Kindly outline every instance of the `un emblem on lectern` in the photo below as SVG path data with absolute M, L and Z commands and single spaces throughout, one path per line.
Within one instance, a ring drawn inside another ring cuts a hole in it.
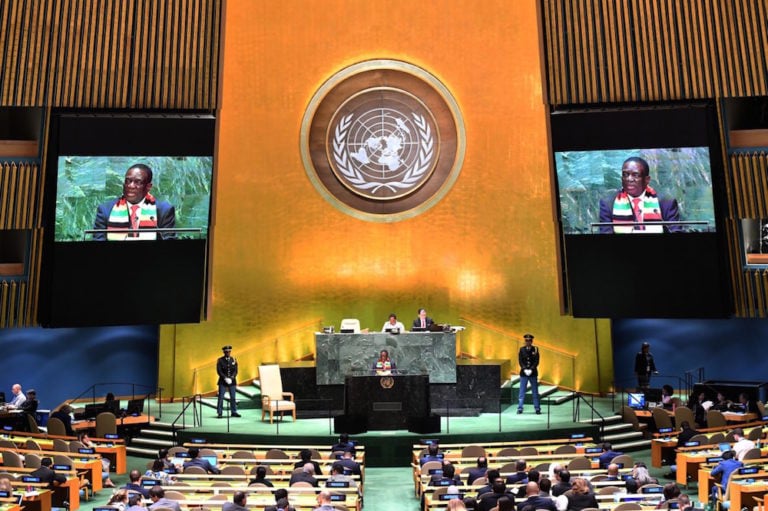
M 302 124 L 301 141 L 302 157 L 308 176 L 320 194 L 339 209 L 354 216 L 368 220 L 389 222 L 409 218 L 429 209 L 445 195 L 458 177 L 463 161 L 465 141 L 463 123 L 457 104 L 446 87 L 428 72 L 405 62 L 380 60 L 360 63 L 338 72 L 319 89 L 307 108 Z
M 391 389 L 394 385 L 394 378 L 388 376 L 386 377 L 381 377 L 380 380 L 380 386 L 384 389 Z

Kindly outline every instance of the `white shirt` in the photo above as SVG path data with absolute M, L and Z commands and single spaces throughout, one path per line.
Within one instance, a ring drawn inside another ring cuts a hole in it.
M 746 452 L 755 447 L 754 442 L 746 438 L 742 437 L 740 440 L 733 445 L 733 449 L 736 454 L 737 460 L 742 461 L 744 456 Z
M 26 397 L 22 391 L 20 391 L 8 404 L 13 407 L 16 408 L 20 407 L 26 400 Z
M 393 325 L 388 321 L 387 321 L 382 328 L 381 332 L 385 332 L 388 329 L 392 329 L 396 328 L 401 333 L 405 331 L 404 325 L 399 321 L 396 321 L 394 325 Z

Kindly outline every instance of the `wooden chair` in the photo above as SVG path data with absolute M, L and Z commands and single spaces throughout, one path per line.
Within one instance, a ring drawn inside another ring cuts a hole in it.
M 577 449 L 575 445 L 567 444 L 559 446 L 554 450 L 555 455 L 556 454 L 565 454 L 576 453 Z
M 672 421 L 667 411 L 662 408 L 652 408 L 652 417 L 655 423 L 656 429 L 665 428 L 673 428 Z
M 757 447 L 755 447 L 745 452 L 742 458 L 742 461 L 747 460 L 757 459 L 761 458 L 761 449 Z
M 265 459 L 290 459 L 290 456 L 286 452 L 281 449 L 269 449 L 265 455 Z
M 228 499 L 228 495 L 224 494 L 217 494 L 212 496 L 207 500 L 220 501 L 227 501 Z
M 291 412 L 294 422 L 296 419 L 296 406 L 293 393 L 284 391 L 281 378 L 279 365 L 273 364 L 259 366 L 259 377 L 261 385 L 262 399 L 262 421 L 268 412 L 272 424 L 275 412 L 283 416 L 285 412 Z
M 706 445 L 710 443 L 710 439 L 707 435 L 700 433 L 691 437 L 689 441 L 693 442 L 698 441 L 700 446 L 701 445 Z
M 39 468 L 41 465 L 41 457 L 35 454 L 27 453 L 25 456 L 24 461 L 25 467 L 30 468 Z
M 42 450 L 40 446 L 36 441 L 32 439 L 28 439 L 25 443 L 25 447 L 27 450 L 31 450 L 40 451 Z
M 620 504 L 613 508 L 613 511 L 640 511 L 644 508 L 638 503 L 634 502 L 625 502 Z M 155 511 L 156 508 L 153 508 L 153 511 Z
M 34 415 L 32 414 L 27 414 L 27 423 L 28 431 L 31 433 L 40 433 L 40 430 L 37 422 Z
M 251 452 L 247 451 L 237 451 L 232 454 L 231 458 L 236 459 L 253 459 L 255 458 L 255 454 Z
M 496 454 L 497 457 L 507 456 L 512 457 L 512 456 L 519 457 L 521 454 L 519 450 L 519 449 L 512 447 L 507 447 L 499 450 Z
M 716 432 L 711 434 L 708 438 L 708 442 L 706 443 L 713 444 L 718 444 L 724 442 L 725 436 L 725 434 L 721 432 Z
M 210 486 L 215 487 L 231 487 L 231 485 L 229 482 L 223 481 L 216 481 Z
M 69 443 L 66 441 L 58 438 L 53 440 L 53 449 L 54 451 L 63 452 L 68 452 L 70 451 L 69 447 Z
M 442 469 L 443 466 L 441 461 L 428 461 L 421 466 L 421 473 L 424 474 L 428 474 L 430 469 L 431 470 Z
M 2 451 L 3 466 L 8 467 L 13 467 L 20 468 L 24 467 L 22 459 L 20 455 L 13 451 Z
M 591 460 L 585 457 L 577 457 L 568 462 L 567 467 L 569 471 L 580 470 L 588 470 L 592 468 L 592 464 Z
M 615 457 L 611 460 L 611 463 L 623 465 L 623 467 L 628 468 L 633 467 L 634 463 L 632 456 L 626 454 L 622 454 Z
M 188 474 L 205 474 L 207 473 L 205 469 L 201 467 L 197 466 L 190 466 L 184 468 L 183 473 Z
M 547 462 L 543 462 L 535 466 L 534 469 L 542 473 L 548 472 L 550 467 L 551 463 Z
M 85 446 L 82 442 L 75 440 L 69 442 L 69 451 L 75 453 L 79 453 L 79 449 L 84 448 L 85 448 Z
M 597 493 L 599 495 L 605 495 L 618 493 L 624 491 L 625 491 L 625 489 L 615 486 L 606 486 L 600 488 Z
M 15 443 L 10 440 L 6 439 L 0 439 L 0 447 L 12 449 L 16 449 L 17 447 Z
M 470 445 L 463 448 L 461 452 L 461 458 L 473 458 L 482 457 L 486 456 L 486 450 L 482 446 L 476 445 Z
M 180 492 L 173 490 L 166 490 L 165 493 L 165 498 L 167 498 L 171 500 L 177 500 L 181 501 L 186 499 L 186 497 Z
M 256 465 L 251 468 L 251 469 L 249 473 L 251 475 L 256 475 L 257 467 L 261 466 L 265 467 L 267 476 L 268 475 L 274 475 L 274 472 L 272 468 L 268 465 Z
M 47 432 L 49 435 L 66 436 L 66 429 L 64 424 L 61 420 L 56 417 L 50 417 L 47 422 Z
M 307 481 L 296 481 L 289 486 L 293 487 L 306 487 L 313 488 L 313 485 Z
M 644 433 L 647 431 L 648 425 L 644 423 L 640 423 L 637 417 L 636 411 L 632 408 L 626 405 L 622 406 L 622 419 L 624 423 L 631 424 L 635 431 L 639 431 Z
M 538 450 L 534 447 L 530 446 L 525 446 L 520 449 L 520 453 L 522 457 L 529 456 L 534 456 L 539 455 L 539 454 Z
M 756 442 L 762 437 L 762 428 L 759 427 L 751 429 L 747 435 L 748 439 L 753 441 Z
M 180 453 L 186 453 L 187 451 L 188 450 L 184 447 L 180 446 L 173 446 L 175 447 L 171 447 L 168 451 L 170 457 L 173 457 Z
M 236 475 L 245 475 L 245 470 L 242 466 L 232 465 L 225 465 L 221 470 L 221 474 Z
M 102 412 L 97 415 L 96 420 L 96 437 L 101 438 L 105 438 L 107 434 L 117 434 L 116 418 L 115 415 L 110 412 Z
M 685 406 L 677 406 L 674 410 L 675 423 L 679 429 L 683 422 L 688 422 L 692 428 L 698 427 L 695 421 L 695 417 L 691 409 Z
M 706 415 L 707 421 L 707 426 L 710 428 L 723 428 L 727 427 L 727 422 L 724 416 L 721 411 L 715 410 L 708 410 Z

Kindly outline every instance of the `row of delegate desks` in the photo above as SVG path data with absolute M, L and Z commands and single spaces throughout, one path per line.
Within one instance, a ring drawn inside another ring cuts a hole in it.
M 110 466 L 115 468 L 115 474 L 125 474 L 127 471 L 127 461 L 126 446 L 123 439 L 107 439 L 91 438 L 95 445 L 95 452 L 101 456 L 110 460 Z M 17 445 L 21 449 L 25 449 L 27 440 L 34 440 L 40 447 L 43 451 L 42 455 L 50 455 L 53 450 L 54 439 L 60 439 L 69 442 L 77 439 L 75 437 L 48 435 L 40 433 L 29 433 L 12 431 L 2 437 L 9 440 Z M 70 453 L 70 457 L 76 457 L 77 453 Z
M 15 493 L 24 493 L 22 505 L 26 511 L 50 511 L 52 504 L 52 496 L 55 496 L 58 502 L 68 501 L 70 511 L 78 511 L 80 504 L 80 479 L 75 469 L 68 471 L 57 471 L 57 474 L 66 475 L 67 481 L 55 487 L 53 491 L 48 488 L 48 483 L 29 483 L 17 478 L 10 480 Z M 27 475 L 36 469 L 28 468 L 7 468 L 1 471 L 20 477 Z
M 55 462 L 55 456 L 60 455 L 69 457 L 73 463 L 73 469 L 86 472 L 88 478 L 91 482 L 93 491 L 98 493 L 102 488 L 102 469 L 101 456 L 98 454 L 81 454 L 69 452 L 47 451 L 43 455 L 53 457 Z M 5 451 L 11 451 L 23 456 L 27 454 L 41 455 L 41 452 L 27 449 L 13 449 L 0 447 L 0 452 Z M 0 466 L 3 470 L 8 471 L 11 467 Z
M 741 474 L 734 472 L 729 479 L 730 493 L 730 500 L 733 506 L 737 504 L 739 510 L 746 506 L 751 509 L 763 495 L 768 492 L 768 472 L 766 466 L 768 459 L 756 459 L 747 461 L 750 467 L 758 467 L 758 471 L 753 474 Z M 698 495 L 700 501 L 705 502 L 710 494 L 715 481 L 711 474 L 714 464 L 707 464 L 699 467 L 698 472 Z
M 541 454 L 554 453 L 556 449 L 564 445 L 573 445 L 576 449 L 576 453 L 584 453 L 587 447 L 594 447 L 593 439 L 589 437 L 571 438 L 544 440 L 536 440 L 509 442 L 496 442 L 474 443 L 470 444 L 462 443 L 439 443 L 439 450 L 449 459 L 460 458 L 463 449 L 471 445 L 481 447 L 486 450 L 486 456 L 489 460 L 494 458 L 494 454 L 506 449 L 513 448 L 513 449 L 534 448 Z M 414 463 L 418 463 L 422 453 L 426 452 L 429 446 L 426 444 L 413 444 L 412 449 Z M 524 454 L 518 457 L 526 457 Z
M 661 436 L 655 434 L 656 438 L 651 441 L 651 463 L 653 467 L 661 468 L 666 455 L 677 449 L 677 436 L 680 432 L 675 432 L 674 434 Z M 740 426 L 747 434 L 750 429 L 757 428 L 764 429 L 766 422 L 753 422 Z M 724 433 L 732 428 L 706 428 L 698 431 L 703 434 Z
M 739 424 L 756 421 L 759 417 L 756 413 L 725 412 L 724 412 L 722 413 L 726 421 L 730 423 Z M 652 409 L 641 409 L 635 411 L 637 417 L 647 419 L 652 418 Z M 672 410 L 664 409 L 671 418 L 674 418 L 674 411 Z
M 715 446 L 700 446 L 696 447 L 684 447 L 677 450 L 676 463 L 677 467 L 676 476 L 676 482 L 681 485 L 687 486 L 689 474 L 692 477 L 697 476 L 700 466 L 707 463 L 707 460 L 721 455 L 721 451 Z M 768 447 L 761 448 L 761 457 L 768 455 Z
M 247 493 L 247 505 L 262 507 L 276 504 L 273 492 L 275 488 L 243 485 L 223 486 L 210 486 L 210 484 L 203 486 L 175 486 L 171 483 L 163 486 L 165 491 L 176 491 L 184 495 L 185 499 L 178 502 L 187 506 L 199 506 L 208 507 L 208 504 L 220 498 L 224 501 L 232 499 L 232 495 L 239 490 Z M 353 486 L 346 488 L 291 487 L 287 497 L 293 506 L 317 508 L 317 492 L 321 489 L 325 489 L 338 496 L 333 500 L 350 508 L 360 511 L 362 504 L 358 489 Z

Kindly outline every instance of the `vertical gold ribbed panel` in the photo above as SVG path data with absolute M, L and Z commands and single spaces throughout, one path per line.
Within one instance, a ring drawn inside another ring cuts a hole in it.
M 0 104 L 6 106 L 48 106 L 86 108 L 139 108 L 212 109 L 216 107 L 221 7 L 221 0 L 41 0 L 0 2 Z
M 34 227 L 37 220 L 35 213 L 37 206 L 37 201 L 40 192 L 38 185 L 39 166 L 32 162 L 14 162 L 2 161 L 0 165 L 0 229 L 30 229 Z
M 699 0 L 690 2 L 675 0 L 580 0 L 572 3 L 559 0 L 542 0 L 548 99 L 552 105 L 605 103 L 631 101 L 656 101 L 764 95 L 768 89 L 768 78 L 765 71 L 766 53 L 766 0 Z

